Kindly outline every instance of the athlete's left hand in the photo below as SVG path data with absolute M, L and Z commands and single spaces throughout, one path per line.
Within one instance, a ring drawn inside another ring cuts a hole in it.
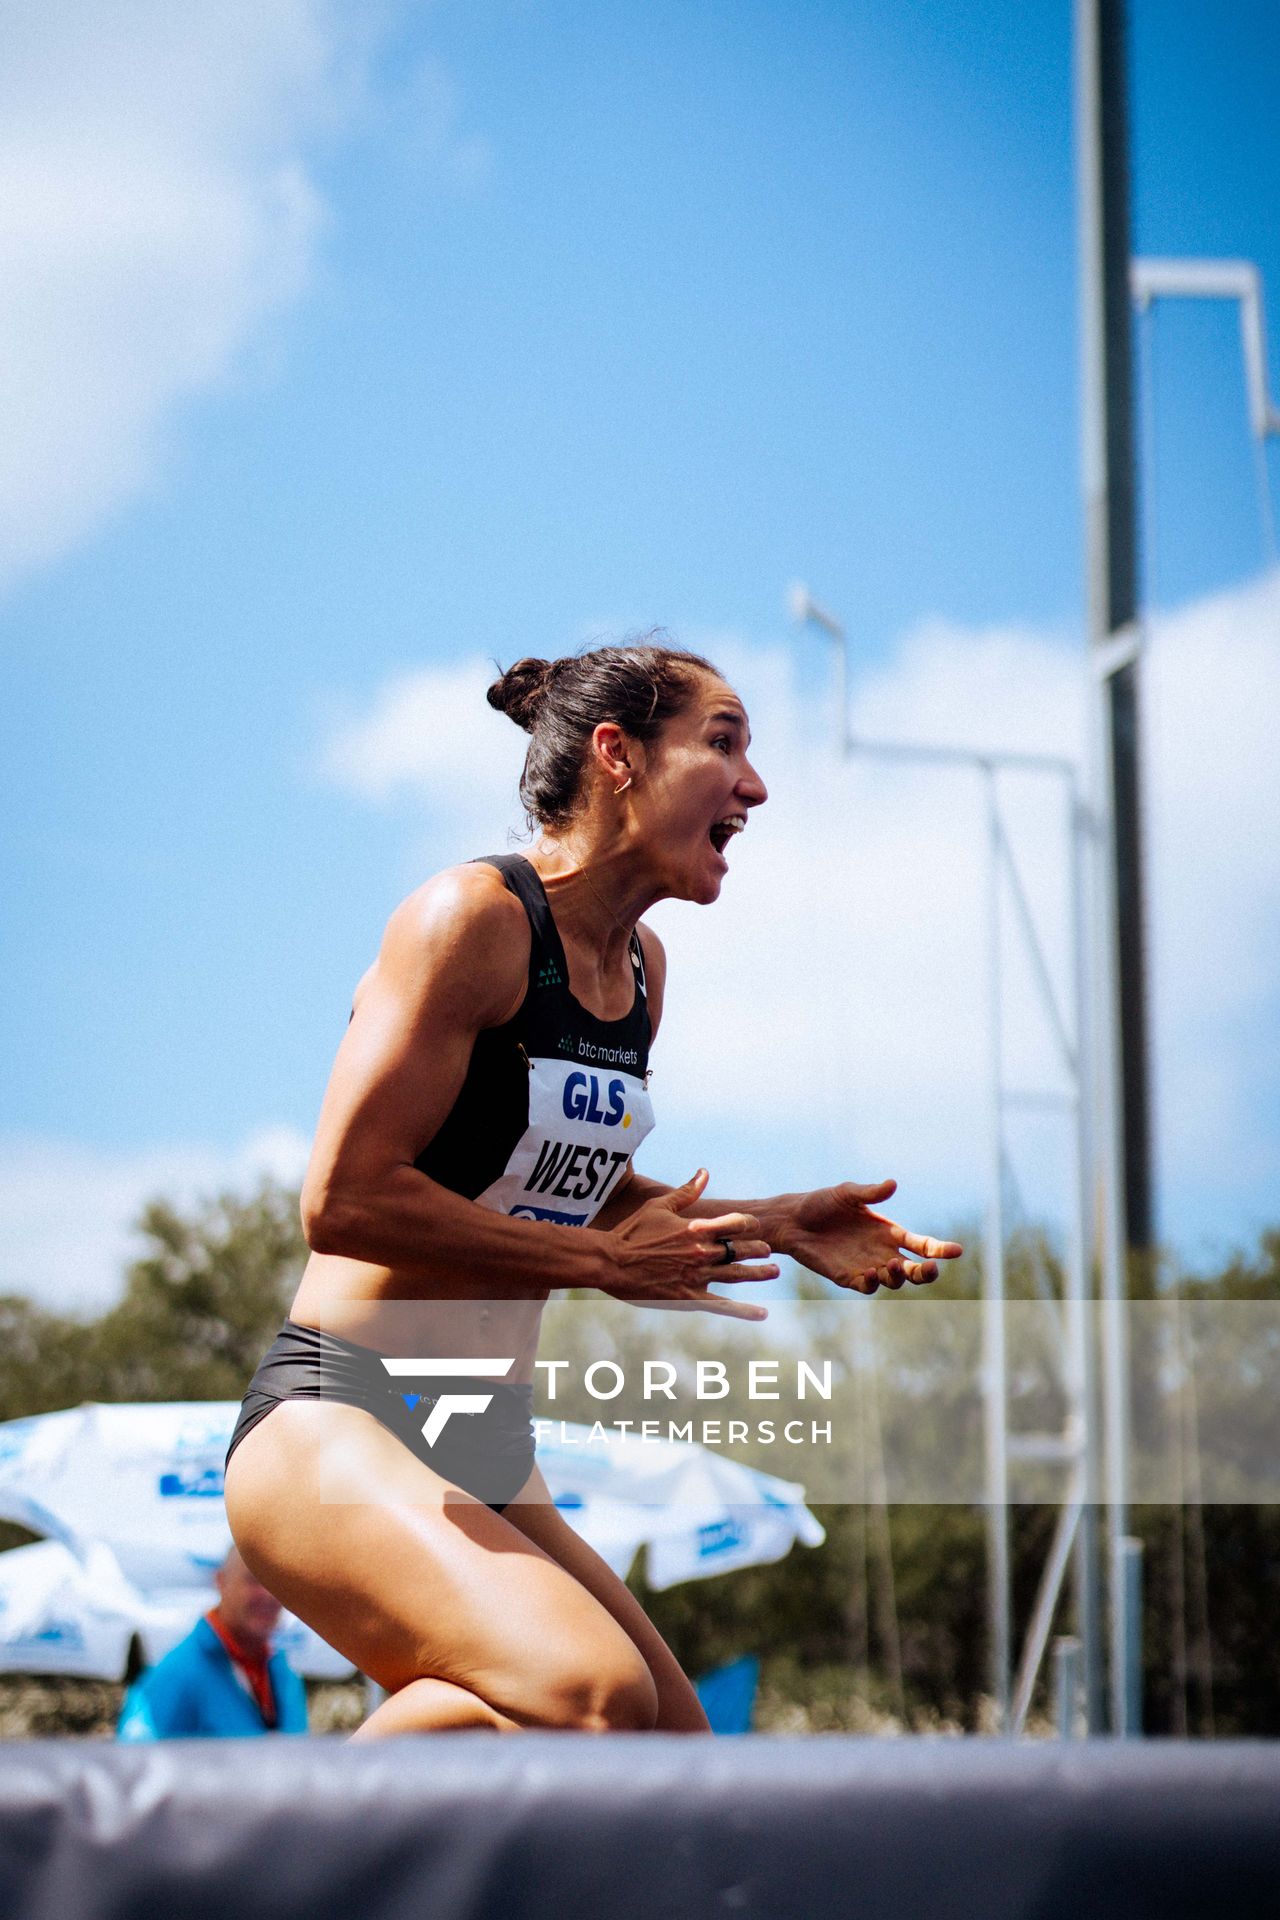
M 786 1211 L 785 1232 L 774 1236 L 775 1251 L 785 1253 L 814 1272 L 845 1288 L 871 1295 L 882 1285 L 897 1291 L 907 1280 L 916 1285 L 928 1284 L 938 1277 L 938 1261 L 957 1258 L 963 1251 L 961 1244 L 917 1235 L 872 1209 L 872 1204 L 887 1200 L 896 1189 L 896 1181 L 887 1180 L 865 1186 L 849 1182 L 795 1196 Z

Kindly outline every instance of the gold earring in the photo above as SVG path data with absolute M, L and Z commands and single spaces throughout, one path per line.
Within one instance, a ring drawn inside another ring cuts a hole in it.
M 631 785 L 632 781 L 632 777 L 629 773 L 626 780 L 614 789 L 615 796 L 621 796 Z

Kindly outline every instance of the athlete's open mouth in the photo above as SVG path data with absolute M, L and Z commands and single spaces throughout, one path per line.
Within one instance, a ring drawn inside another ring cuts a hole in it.
M 723 855 L 724 850 L 733 835 L 742 831 L 746 823 L 745 815 L 735 813 L 713 824 L 709 831 L 709 837 L 713 846 L 717 852 Z

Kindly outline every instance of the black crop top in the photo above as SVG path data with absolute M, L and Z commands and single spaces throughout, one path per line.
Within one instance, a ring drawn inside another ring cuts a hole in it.
M 541 879 L 532 864 L 519 854 L 485 856 L 524 906 L 531 928 L 529 975 L 525 1000 L 511 1020 L 477 1035 L 466 1077 L 454 1105 L 415 1166 L 440 1184 L 497 1212 L 586 1226 L 607 1199 L 654 1121 L 646 1083 L 651 1030 L 646 997 L 643 953 L 636 933 L 630 939 L 636 992 L 630 1012 L 618 1021 L 602 1021 L 582 1006 L 569 991 L 567 961 Z

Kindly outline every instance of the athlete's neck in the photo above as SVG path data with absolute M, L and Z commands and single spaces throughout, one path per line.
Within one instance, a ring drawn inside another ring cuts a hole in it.
M 587 843 L 570 831 L 559 836 L 544 832 L 527 854 L 544 884 L 561 936 L 582 948 L 597 953 L 605 970 L 625 952 L 637 922 L 661 895 L 637 873 L 634 852 L 599 842 Z

